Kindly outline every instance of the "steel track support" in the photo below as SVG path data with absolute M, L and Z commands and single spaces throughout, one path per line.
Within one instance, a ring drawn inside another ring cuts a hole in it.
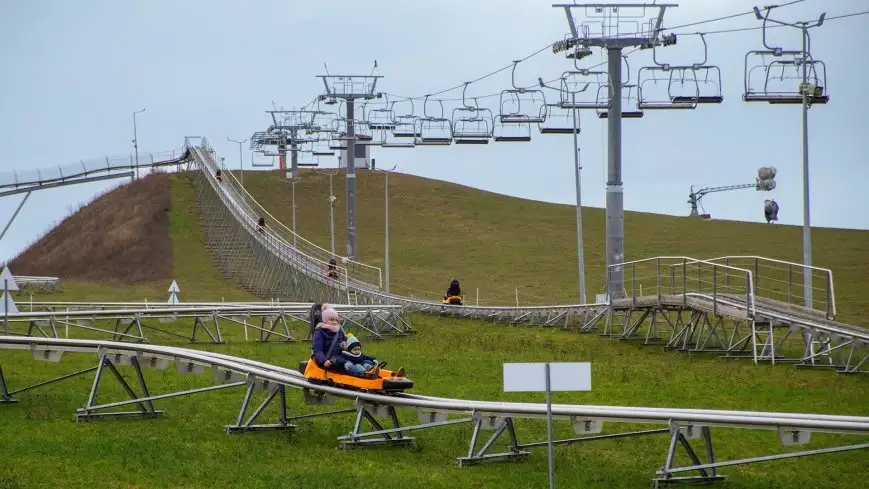
M 14 403 L 19 401 L 11 396 L 13 394 L 8 391 L 8 387 L 3 371 L 2 366 L 0 366 L 0 403 Z
M 248 377 L 246 393 L 242 403 L 241 409 L 234 425 L 226 425 L 225 427 L 227 434 L 250 431 L 287 431 L 294 430 L 297 426 L 289 423 L 287 414 L 286 395 L 286 386 L 279 384 L 271 384 L 265 389 L 268 393 L 264 400 L 254 411 L 245 422 L 245 416 L 254 392 L 256 392 L 258 384 L 255 379 L 250 376 Z M 278 419 L 277 423 L 265 424 L 252 424 L 262 413 L 276 398 L 279 400 L 278 415 Z
M 716 461 L 712 446 L 711 431 L 708 426 L 699 427 L 700 437 L 696 436 L 697 427 L 683 427 L 673 424 L 670 429 L 671 436 L 665 463 L 657 472 L 652 480 L 654 488 L 681 483 L 707 483 L 722 480 L 726 477 L 717 473 L 717 468 L 809 456 L 857 450 L 869 449 L 869 443 L 826 448 L 724 461 Z M 783 446 L 799 445 L 808 443 L 810 432 L 780 430 L 779 435 Z M 693 465 L 674 467 L 674 462 L 677 442 L 681 444 L 685 452 L 692 461 Z M 703 439 L 707 462 L 701 462 L 688 441 L 689 438 L 699 438 Z M 699 472 L 698 476 L 673 476 L 685 472 Z
M 345 449 L 376 445 L 410 445 L 415 438 L 405 436 L 403 432 L 407 430 L 401 426 L 394 406 L 367 405 L 356 398 L 356 415 L 352 431 L 347 435 L 338 437 L 339 447 Z M 376 418 L 388 418 L 394 424 L 394 429 L 385 429 Z M 364 432 L 360 431 L 363 419 L 368 421 L 376 430 L 372 432 Z
M 530 452 L 521 449 L 517 440 L 512 418 L 506 417 L 482 416 L 478 413 L 474 413 L 474 426 L 467 456 L 457 458 L 459 467 L 487 462 L 500 461 L 513 461 L 527 459 Z M 509 437 L 508 451 L 499 453 L 487 453 L 495 443 L 506 431 Z M 479 450 L 475 451 L 481 431 L 491 431 L 495 431 Z
M 154 417 L 163 415 L 163 410 L 155 410 L 152 403 L 152 399 L 149 393 L 141 371 L 141 367 L 136 357 L 130 357 L 131 364 L 135 370 L 138 382 L 144 396 L 138 396 L 117 369 L 114 363 L 106 353 L 100 351 L 98 364 L 93 384 L 85 407 L 78 409 L 74 419 L 78 422 L 101 418 L 134 417 Z M 100 383 L 105 368 L 109 369 L 132 400 L 131 401 L 101 405 L 95 404 Z M 140 411 L 118 412 L 95 412 L 99 410 L 133 403 L 138 405 Z
M 693 437 L 696 428 L 692 426 L 683 428 L 673 422 L 669 427 L 670 437 L 665 463 L 656 473 L 656 477 L 652 479 L 652 484 L 655 489 L 667 485 L 683 483 L 708 483 L 723 480 L 725 476 L 717 474 L 715 461 L 711 438 L 711 432 L 709 427 L 705 426 L 700 427 L 701 436 L 704 442 L 708 464 L 703 464 L 688 441 L 686 434 Z M 673 467 L 678 443 L 681 445 L 686 454 L 694 463 L 693 469 L 700 473 L 696 476 L 673 476 L 673 473 L 688 471 L 682 466 L 678 470 Z
M 197 315 L 194 318 L 194 322 L 192 334 L 190 338 L 190 343 L 196 343 L 196 336 L 198 329 L 202 329 L 210 338 L 213 344 L 222 344 L 224 343 L 218 320 L 217 314 L 213 314 L 205 320 L 214 322 L 214 333 L 207 327 L 202 319 L 203 316 Z

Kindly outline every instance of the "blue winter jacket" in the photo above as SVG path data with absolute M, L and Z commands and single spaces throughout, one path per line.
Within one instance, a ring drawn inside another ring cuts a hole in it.
M 341 352 L 341 343 L 346 341 L 346 336 L 342 329 L 337 333 L 333 333 L 321 327 L 322 323 L 317 326 L 313 335 L 312 349 L 315 361 L 318 366 L 322 367 L 326 360 L 332 360 L 338 368 L 342 368 L 345 361 L 342 357 Z M 328 350 L 337 334 L 338 338 L 333 347 L 331 352 L 327 358 Z
M 351 353 L 347 351 L 342 351 L 341 354 L 344 360 L 349 362 L 353 364 L 362 364 L 367 361 L 372 363 L 376 363 L 376 359 L 363 353 L 358 356 L 356 356 Z

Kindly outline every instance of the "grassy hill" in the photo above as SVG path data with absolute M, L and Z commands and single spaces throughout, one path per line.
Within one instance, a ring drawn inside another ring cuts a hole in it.
M 163 419 L 72 423 L 71 414 L 84 403 L 93 378 L 86 375 L 19 395 L 20 403 L 0 406 L 5 462 L 0 467 L 0 487 L 259 488 L 273 487 L 392 488 L 497 487 L 507 489 L 546 486 L 546 450 L 535 449 L 529 462 L 458 469 L 454 458 L 467 452 L 470 425 L 417 432 L 414 448 L 337 451 L 335 438 L 351 430 L 352 416 L 300 421 L 296 434 L 260 433 L 228 437 L 221 428 L 236 418 L 243 391 L 235 389 L 154 402 L 167 413 Z M 810 412 L 864 415 L 869 396 L 865 378 L 719 359 L 711 355 L 687 355 L 586 335 L 415 315 L 413 337 L 366 344 L 366 351 L 408 369 L 420 394 L 487 400 L 541 401 L 540 396 L 501 393 L 501 363 L 508 361 L 592 361 L 594 391 L 556 394 L 554 402 Z M 575 236 L 573 207 L 517 199 L 407 175 L 391 176 L 392 290 L 437 297 L 452 275 L 461 278 L 470 298 L 479 287 L 481 302 L 514 303 L 514 288 L 519 286 L 521 303 L 575 302 Z M 44 297 L 89 300 L 166 300 L 169 279 L 178 279 L 183 299 L 248 299 L 249 295 L 224 278 L 203 245 L 191 175 L 152 176 L 162 187 L 149 196 L 169 195 L 168 222 L 158 221 L 164 207 L 136 202 L 147 194 L 133 192 L 125 202 L 151 211 L 152 219 L 121 219 L 113 223 L 113 232 L 136 239 L 170 240 L 172 253 L 147 261 L 158 271 L 134 281 L 125 272 L 142 258 L 122 246 L 103 276 L 87 280 L 54 267 L 32 269 L 32 273 L 60 276 L 66 292 Z M 698 220 L 628 212 L 625 225 L 629 259 L 665 254 L 685 254 L 698 257 L 737 253 L 766 255 L 795 261 L 800 259 L 800 230 L 794 227 Z M 665 461 L 666 437 L 606 440 L 555 448 L 557 487 L 646 488 L 655 469 Z M 865 486 L 866 455 L 860 451 L 800 459 L 797 471 L 791 460 L 725 468 L 728 488 L 756 489 L 801 487 L 855 489 Z M 818 229 L 813 236 L 816 263 L 834 269 L 842 319 L 866 325 L 859 313 L 867 304 L 868 232 Z M 360 259 L 382 264 L 383 174 L 362 171 L 358 177 Z M 59 364 L 34 361 L 29 351 L 0 351 L 0 360 L 12 390 L 93 366 L 92 355 L 67 354 Z M 328 249 L 328 178 L 307 171 L 296 187 L 298 231 Z M 309 344 L 246 344 L 238 328 L 226 328 L 225 344 L 196 347 L 292 367 L 310 352 Z M 776 432 L 712 430 L 718 459 L 731 459 L 779 452 Z M 270 211 L 289 226 L 292 220 L 291 186 L 275 172 L 245 172 L 245 185 Z M 584 215 L 589 295 L 601 290 L 603 282 L 603 210 L 587 208 Z M 68 249 L 85 262 L 105 255 L 96 239 L 93 250 L 72 250 L 80 237 L 60 228 L 46 235 L 43 244 L 62 265 Z M 170 371 L 145 371 L 152 394 L 212 385 L 211 376 L 182 376 Z M 121 204 L 124 189 L 105 195 L 62 225 L 98 217 L 97 207 Z M 335 177 L 337 251 L 344 250 L 343 178 Z M 520 443 L 545 439 L 542 421 L 518 421 Z M 860 442 L 852 437 L 814 434 L 809 448 Z M 287 396 L 290 415 L 310 413 L 296 390 Z M 123 399 L 123 392 L 107 377 L 100 401 Z M 573 436 L 566 423 L 558 423 L 556 436 Z M 416 422 L 413 411 L 400 412 L 404 424 Z M 633 429 L 606 424 L 605 433 Z M 105 232 L 84 222 L 78 228 Z M 273 406 L 260 419 L 270 423 Z M 166 344 L 188 345 L 168 337 Z M 158 236 L 141 237 L 149 229 Z
M 176 278 L 182 289 L 182 300 L 212 300 L 224 297 L 240 300 L 254 299 L 248 293 L 223 277 L 222 272 L 214 267 L 211 255 L 204 247 L 194 189 L 188 175 L 154 173 L 136 181 L 128 183 L 98 197 L 69 216 L 7 264 L 15 275 L 59 276 L 64 292 L 60 294 L 37 295 L 35 299 L 99 301 L 124 300 L 166 300 L 168 285 Z
M 438 299 L 453 275 L 461 280 L 468 301 L 473 302 L 478 288 L 481 304 L 515 305 L 517 288 L 520 304 L 577 303 L 577 277 L 575 207 L 527 200 L 473 189 L 461 185 L 402 174 L 390 175 L 390 236 L 391 292 Z M 713 221 L 635 212 L 625 212 L 626 260 L 668 255 L 708 258 L 727 255 L 756 255 L 797 262 L 802 261 L 801 227 L 729 221 Z M 869 231 L 813 228 L 813 263 L 833 270 L 841 320 L 869 326 L 860 311 L 869 305 Z M 384 173 L 361 170 L 357 177 L 357 239 L 360 261 L 383 267 L 384 237 Z M 328 250 L 329 246 L 329 177 L 312 171 L 303 171 L 301 181 L 295 185 L 297 232 Z M 586 206 L 583 211 L 587 296 L 590 300 L 603 291 L 605 276 L 604 256 L 605 210 Z M 292 221 L 292 185 L 277 172 L 244 172 L 245 187 L 271 213 L 290 228 Z M 346 254 L 345 181 L 341 173 L 333 178 L 333 192 L 339 198 L 335 210 L 336 253 Z

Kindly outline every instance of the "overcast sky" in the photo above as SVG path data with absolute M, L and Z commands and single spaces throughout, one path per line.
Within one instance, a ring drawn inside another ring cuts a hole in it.
M 205 135 L 230 165 L 238 165 L 237 147 L 224 138 L 244 139 L 271 123 L 264 112 L 275 104 L 287 108 L 304 105 L 323 90 L 324 62 L 332 74 L 368 74 L 377 59 L 380 90 L 395 96 L 420 96 L 456 86 L 506 66 L 564 37 L 569 28 L 563 11 L 539 0 L 443 0 L 423 3 L 393 0 L 316 2 L 296 0 L 3 0 L 0 4 L 0 179 L 10 178 L 7 172 L 23 172 L 132 152 L 132 111 L 148 108 L 137 116 L 140 153 L 159 152 L 182 146 L 185 135 Z M 752 184 L 758 166 L 778 167 L 778 187 L 771 193 L 743 190 L 708 195 L 704 207 L 715 219 L 763 220 L 763 200 L 772 196 L 781 204 L 780 223 L 802 224 L 801 106 L 743 103 L 745 52 L 763 48 L 761 30 L 713 34 L 724 29 L 758 27 L 761 23 L 750 14 L 722 21 L 674 29 L 678 33 L 707 32 L 709 62 L 722 68 L 724 103 L 686 111 L 647 111 L 644 119 L 623 121 L 623 174 L 626 209 L 687 216 L 689 186 Z M 809 119 L 813 225 L 868 229 L 869 139 L 866 121 L 869 99 L 865 82 L 869 73 L 869 15 L 829 21 L 812 32 L 812 57 L 826 62 L 831 103 L 810 109 Z M 540 135 L 533 131 L 533 142 L 373 151 L 379 167 L 398 165 L 401 171 L 531 199 L 564 203 L 575 202 L 571 136 Z M 33 193 L 0 245 L 0 260 L 13 256 L 79 205 L 116 183 L 94 183 Z M 583 204 L 602 208 L 605 201 L 605 124 L 591 111 L 582 111 Z M 753 3 L 745 0 L 685 0 L 665 15 L 664 26 L 676 26 L 752 10 Z M 869 9 L 865 0 L 809 0 L 774 11 L 774 17 L 789 21 L 812 20 L 825 10 L 830 17 Z M 522 87 L 557 78 L 574 64 L 547 49 L 517 66 L 516 83 Z M 469 86 L 468 93 L 498 113 L 500 91 L 510 87 L 510 69 Z M 699 36 L 685 36 L 659 54 L 672 64 L 691 64 L 703 56 Z M 799 30 L 787 28 L 772 30 L 768 43 L 799 50 Z M 21 195 L 0 199 L 0 225 L 5 226 L 21 199 Z M 638 68 L 651 63 L 650 50 L 628 57 L 634 83 Z M 462 95 L 461 89 L 440 95 L 450 113 Z M 591 66 L 603 59 L 599 49 L 582 66 Z M 337 156 L 321 159 L 321 166 L 337 166 Z

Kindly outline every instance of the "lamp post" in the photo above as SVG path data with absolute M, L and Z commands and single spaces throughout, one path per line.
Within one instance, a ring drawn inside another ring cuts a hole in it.
M 235 143 L 239 145 L 239 161 L 240 179 L 240 183 L 242 187 L 244 186 L 243 179 L 243 169 L 242 144 L 248 141 L 246 139 L 239 141 L 233 140 L 228 137 L 225 138 L 230 142 Z
M 135 166 L 134 179 L 138 178 L 139 161 L 138 156 L 137 126 L 136 121 L 136 114 L 140 113 L 145 112 L 146 108 L 136 111 L 132 112 L 133 120 L 134 137 L 132 143 L 134 144 L 135 160 Z
M 384 241 L 385 249 L 385 274 L 384 291 L 389 294 L 390 272 L 390 263 L 389 259 L 390 255 L 389 250 L 389 185 L 388 183 L 389 173 L 393 171 L 397 168 L 396 164 L 393 168 L 385 171 L 385 203 L 384 207 L 385 213 L 385 226 L 384 235 L 385 243 Z
M 335 246 L 334 223 L 334 205 L 338 198 L 334 196 L 333 189 L 333 176 L 338 172 L 328 172 L 313 170 L 317 173 L 328 175 L 329 179 L 329 196 L 327 199 L 330 209 L 330 251 L 333 258 L 335 258 Z

